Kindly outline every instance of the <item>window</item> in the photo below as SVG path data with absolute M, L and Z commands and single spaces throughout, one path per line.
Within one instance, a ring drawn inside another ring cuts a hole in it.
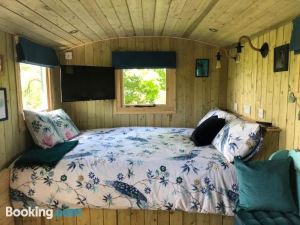
M 27 64 L 20 63 L 20 74 L 22 97 L 22 101 L 23 109 L 28 110 L 46 111 L 50 108 L 49 99 L 48 76 L 48 70 L 44 67 Z
M 116 71 L 116 84 L 117 86 L 116 91 L 116 95 L 117 99 L 115 103 L 115 113 L 131 113 L 135 114 L 144 113 L 175 113 L 176 109 L 175 100 L 175 91 L 176 87 L 175 83 L 176 79 L 175 74 L 175 69 L 168 69 L 164 68 L 154 69 L 148 69 L 125 69 Z

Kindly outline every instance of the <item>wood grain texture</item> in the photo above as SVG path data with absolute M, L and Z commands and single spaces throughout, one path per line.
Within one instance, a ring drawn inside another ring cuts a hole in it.
M 298 119 L 298 114 L 300 109 L 299 100 L 294 103 L 289 103 L 288 100 L 289 87 L 295 93 L 299 92 L 300 60 L 300 55 L 295 55 L 291 51 L 289 57 L 289 71 L 273 73 L 274 47 L 289 43 L 290 39 L 292 23 L 288 23 L 266 33 L 253 38 L 253 44 L 260 47 L 264 42 L 268 42 L 270 46 L 270 50 L 269 54 L 266 58 L 262 58 L 259 52 L 253 51 L 246 43 L 241 56 L 241 63 L 237 64 L 231 60 L 229 61 L 228 76 L 228 81 L 227 108 L 232 111 L 234 110 L 234 103 L 238 103 L 238 113 L 243 115 L 243 105 L 251 105 L 251 115 L 247 115 L 254 119 L 268 122 L 272 122 L 274 126 L 277 126 L 281 129 L 279 141 L 279 148 L 286 148 L 288 149 L 300 147 L 299 140 L 299 135 L 300 123 Z M 258 117 L 258 109 L 264 109 L 264 119 Z
M 1 183 L 0 184 L 0 224 L 3 225 L 14 225 L 14 218 L 12 217 L 6 217 L 6 208 L 7 206 L 11 206 L 9 194 L 9 173 L 10 173 L 9 169 L 5 169 L 0 172 Z
M 207 111 L 213 107 L 226 107 L 226 84 L 227 78 L 226 67 L 222 70 L 215 70 L 217 48 L 212 47 L 188 40 L 175 38 L 157 37 L 150 38 L 142 37 L 136 37 L 132 38 L 123 38 L 98 42 L 84 46 L 78 47 L 73 49 L 73 60 L 64 61 L 64 52 L 60 54 L 61 64 L 84 65 L 111 66 L 111 51 L 116 50 L 169 50 L 177 52 L 176 87 L 176 103 L 177 109 L 175 114 L 151 114 L 140 115 L 126 114 L 118 115 L 113 113 L 113 107 L 114 105 L 112 100 L 63 103 L 62 106 L 80 128 L 85 129 L 107 127 L 130 126 L 194 127 L 199 120 Z M 210 73 L 208 78 L 195 78 L 195 62 L 196 58 L 208 58 L 210 61 Z M 56 90 L 60 86 L 59 82 L 53 85 Z
M 296 0 L 253 0 L 249 1 L 239 0 L 136 0 L 15 0 L 0 0 L 0 29 L 15 34 L 21 34 L 37 42 L 49 45 L 59 49 L 63 49 L 109 38 L 113 38 L 137 36 L 160 36 L 183 37 L 201 41 L 220 46 L 227 46 L 236 42 L 241 35 L 252 35 L 291 19 L 299 15 L 300 1 Z M 219 32 L 211 32 L 208 28 L 215 28 Z
M 11 161 L 15 159 L 18 155 L 32 144 L 29 136 L 26 130 L 19 129 L 24 125 L 19 123 L 23 121 L 19 119 L 18 100 L 17 91 L 16 72 L 15 67 L 14 50 L 14 46 L 13 37 L 9 34 L 0 31 L 0 55 L 4 55 L 4 71 L 0 73 L 0 87 L 7 89 L 7 94 L 8 120 L 0 122 L 0 155 L 1 153 L 0 162 L 0 168 L 7 167 Z
M 44 218 L 23 218 L 21 217 L 15 218 L 15 225 L 58 225 L 119 225 L 233 225 L 233 217 L 211 214 L 187 213 L 178 211 L 174 212 L 162 211 L 140 210 L 122 209 L 124 210 L 94 209 L 87 209 L 82 210 L 82 215 L 79 217 L 75 217 L 55 218 L 51 220 L 48 220 Z M 14 225 L 12 224 L 4 224 L 7 225 Z

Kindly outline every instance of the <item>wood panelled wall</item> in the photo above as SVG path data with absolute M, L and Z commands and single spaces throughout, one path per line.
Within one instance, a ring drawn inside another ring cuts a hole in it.
M 0 88 L 6 88 L 7 94 L 8 120 L 4 121 L 0 121 L 0 169 L 7 166 L 11 161 L 31 144 L 31 140 L 25 129 L 21 128 L 25 126 L 20 123 L 19 116 L 17 91 L 16 72 L 14 56 L 14 44 L 12 35 L 5 33 L 0 31 L 0 55 L 3 55 L 4 63 L 4 71 L 0 73 Z
M 115 50 L 149 50 L 159 50 L 166 51 L 171 50 L 177 52 L 176 86 L 176 94 L 177 114 L 171 114 L 121 115 L 113 113 L 113 100 L 93 101 L 89 101 L 70 103 L 63 103 L 63 107 L 70 115 L 80 129 L 85 129 L 106 127 L 133 126 L 193 127 L 197 123 L 201 116 L 207 112 L 211 107 L 226 107 L 227 69 L 225 61 L 222 70 L 215 70 L 217 48 L 193 41 L 184 39 L 163 37 L 130 37 L 97 42 L 72 49 L 73 53 L 73 60 L 64 60 L 64 52 L 60 53 L 61 64 L 101 66 L 111 66 L 111 52 Z M 210 59 L 210 70 L 208 78 L 195 78 L 195 62 L 196 58 L 206 58 Z
M 288 103 L 288 95 L 289 89 L 294 92 L 299 92 L 300 59 L 300 55 L 295 55 L 291 51 L 289 57 L 289 71 L 273 73 L 274 47 L 282 45 L 290 42 L 292 24 L 289 23 L 261 35 L 252 39 L 254 46 L 261 46 L 264 42 L 268 42 L 270 47 L 269 55 L 265 58 L 261 57 L 260 53 L 252 50 L 247 42 L 241 54 L 241 61 L 238 65 L 232 60 L 229 61 L 228 70 L 228 83 L 227 108 L 234 111 L 234 103 L 238 103 L 238 113 L 248 116 L 244 112 L 244 105 L 251 105 L 251 118 L 262 121 L 271 122 L 276 126 L 281 128 L 279 148 L 300 148 L 300 120 L 298 120 L 298 113 L 300 109 L 300 101 L 293 103 Z M 264 119 L 258 117 L 258 109 L 264 109 Z

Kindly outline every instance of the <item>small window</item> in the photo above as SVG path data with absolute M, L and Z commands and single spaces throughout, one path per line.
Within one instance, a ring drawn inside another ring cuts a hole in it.
M 158 68 L 160 69 L 129 69 L 117 70 L 116 74 L 117 78 L 117 83 L 116 94 L 117 98 L 115 110 L 116 113 L 175 113 L 176 109 L 175 104 L 175 91 L 176 87 L 175 83 L 176 79 L 174 69 Z
M 48 70 L 44 67 L 27 64 L 20 63 L 20 72 L 22 96 L 22 101 L 23 109 L 28 110 L 45 111 L 49 109 L 49 100 L 48 77 Z

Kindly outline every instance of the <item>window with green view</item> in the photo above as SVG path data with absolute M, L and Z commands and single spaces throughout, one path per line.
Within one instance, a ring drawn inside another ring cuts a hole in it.
M 166 104 L 166 86 L 167 80 L 166 69 L 123 69 L 123 100 L 125 105 L 162 105 Z
M 30 110 L 36 110 L 38 111 L 47 110 L 49 106 L 48 107 L 48 102 L 47 79 L 47 71 L 45 67 L 38 66 L 27 64 L 20 63 L 20 73 L 21 81 L 22 97 L 23 109 Z

